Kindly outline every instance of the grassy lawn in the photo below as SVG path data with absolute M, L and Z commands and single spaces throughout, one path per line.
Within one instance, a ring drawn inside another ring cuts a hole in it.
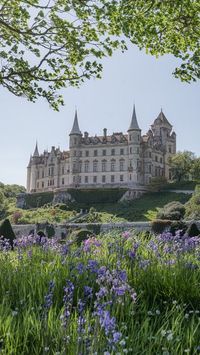
M 99 205 L 94 205 L 95 209 L 102 214 L 105 221 L 109 221 L 109 218 L 113 218 L 118 220 L 135 221 L 146 221 L 150 219 L 152 215 L 156 213 L 156 208 L 161 207 L 168 203 L 172 201 L 179 201 L 184 204 L 192 196 L 181 193 L 165 192 L 153 193 L 149 193 L 144 195 L 140 198 L 130 202 L 130 203 L 111 204 Z

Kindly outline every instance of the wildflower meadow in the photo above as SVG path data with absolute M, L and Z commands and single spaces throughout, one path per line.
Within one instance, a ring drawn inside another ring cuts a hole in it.
M 115 354 L 154 355 L 200 354 L 200 237 L 190 237 L 178 231 L 175 236 L 169 233 L 158 235 L 149 235 L 132 231 L 121 232 L 114 231 L 97 236 L 92 236 L 78 245 L 72 240 L 49 239 L 37 236 L 22 237 L 16 240 L 12 249 L 7 240 L 0 239 L 0 353 L 12 355 L 30 354 L 79 355 L 104 355 Z

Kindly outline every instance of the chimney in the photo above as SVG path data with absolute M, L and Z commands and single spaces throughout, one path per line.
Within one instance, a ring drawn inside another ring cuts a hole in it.
M 103 135 L 105 139 L 107 136 L 107 129 L 105 127 L 103 130 Z
M 88 132 L 84 132 L 84 138 L 87 139 L 88 137 Z

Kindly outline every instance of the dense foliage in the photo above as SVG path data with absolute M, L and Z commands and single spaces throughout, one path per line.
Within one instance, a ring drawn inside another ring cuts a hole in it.
M 121 233 L 113 231 L 112 233 L 87 239 L 78 247 L 68 239 L 64 245 L 57 239 L 48 239 L 35 237 L 22 237 L 15 242 L 15 249 L 12 253 L 6 240 L 0 242 L 0 321 L 1 353 L 6 354 L 30 354 L 34 355 L 51 354 L 80 354 L 84 355 L 105 354 L 153 354 L 198 354 L 200 349 L 199 335 L 200 331 L 200 296 L 199 292 L 200 276 L 199 268 L 200 238 L 196 237 L 180 236 L 179 231 L 174 237 L 169 233 L 145 238 L 143 234 L 137 235 L 133 232 L 125 232 Z
M 56 111 L 63 100 L 58 93 L 61 88 L 71 86 L 78 86 L 87 79 L 94 77 L 100 78 L 102 67 L 101 61 L 103 57 L 112 55 L 113 51 L 119 48 L 125 51 L 126 45 L 123 40 L 127 38 L 135 45 L 154 56 L 170 54 L 181 59 L 181 66 L 175 70 L 175 76 L 189 82 L 200 77 L 199 67 L 200 47 L 199 43 L 200 33 L 200 23 L 199 16 L 200 8 L 198 0 L 157 1 L 147 0 L 120 0 L 116 1 L 108 0 L 90 1 L 66 0 L 0 0 L 0 28 L 1 34 L 0 57 L 1 61 L 0 76 L 0 84 L 15 95 L 24 97 L 34 102 L 37 98 L 44 97 Z
M 178 152 L 169 159 L 169 161 L 173 178 L 175 181 L 179 182 L 190 179 L 191 178 L 195 180 L 199 180 L 200 178 L 200 158 L 195 156 L 195 154 L 189 151 L 186 151 L 182 152 Z
M 199 185 L 198 185 L 195 191 L 195 192 L 186 204 L 186 217 L 189 219 L 200 219 L 200 192 Z
M 164 207 L 159 209 L 157 214 L 157 218 L 161 219 L 174 220 L 179 220 L 184 218 L 185 212 L 185 206 L 181 203 L 178 201 L 171 201 L 171 202 L 163 206 Z

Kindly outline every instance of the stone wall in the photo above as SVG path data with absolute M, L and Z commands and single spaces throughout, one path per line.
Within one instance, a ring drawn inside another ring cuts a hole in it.
M 74 223 L 49 225 L 44 224 L 40 224 L 34 225 L 35 224 L 25 225 L 12 225 L 13 229 L 17 237 L 24 236 L 28 236 L 32 231 L 37 232 L 42 230 L 46 234 L 48 234 L 48 227 L 54 230 L 54 236 L 61 238 L 65 238 L 72 230 L 77 229 L 83 229 L 94 230 L 92 231 L 98 230 L 101 232 L 106 232 L 112 230 L 119 230 L 123 231 L 133 229 L 139 232 L 142 231 L 151 231 L 151 222 L 121 222 L 117 223 L 103 223 L 105 224 L 97 223 Z M 190 223 L 195 222 L 200 230 L 200 221 L 187 221 L 188 226 Z

